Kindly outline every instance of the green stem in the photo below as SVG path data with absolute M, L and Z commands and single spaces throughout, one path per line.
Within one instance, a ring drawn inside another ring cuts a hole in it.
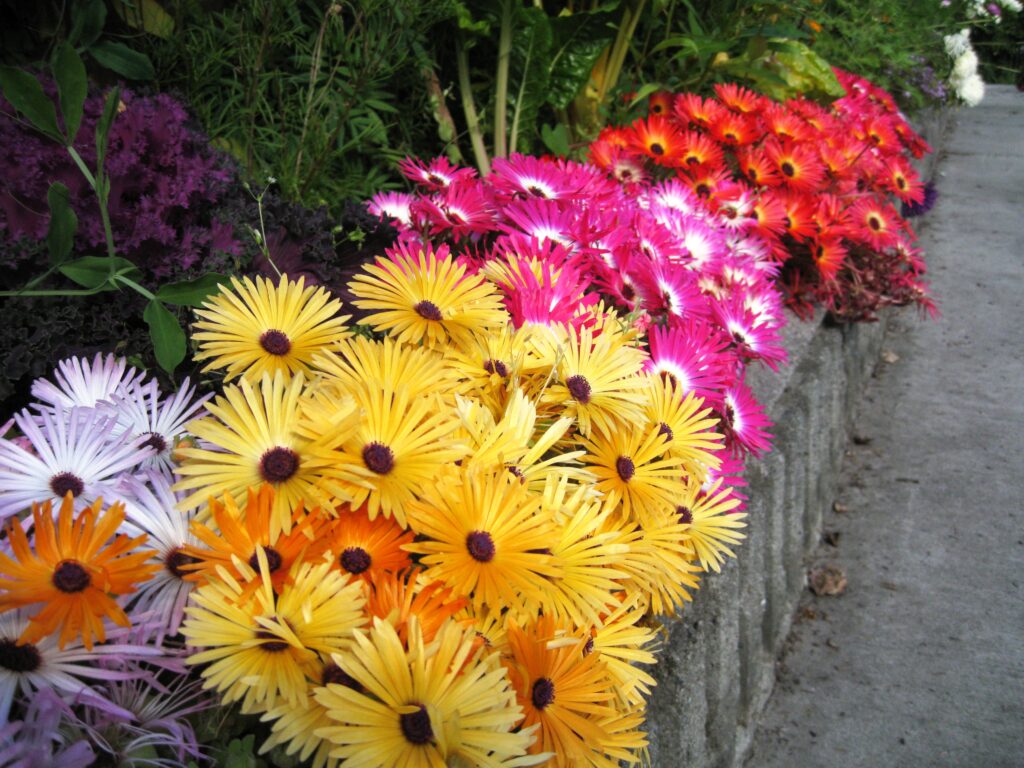
M 480 173 L 485 176 L 490 173 L 490 165 L 472 94 L 469 72 L 468 56 L 466 51 L 464 38 L 460 33 L 457 45 L 457 61 L 460 95 L 475 158 Z
M 503 157 L 507 156 L 507 137 L 506 132 L 508 87 L 512 40 L 512 5 L 510 0 L 502 0 L 502 14 L 499 41 L 495 98 L 494 133 L 494 157 Z
M 75 148 L 71 145 L 67 145 L 66 148 L 69 154 L 87 181 L 94 190 L 96 190 L 96 179 Z
M 75 289 L 71 290 L 57 289 L 29 290 L 7 291 L 0 291 L 0 297 L 35 297 L 58 296 L 86 296 L 93 295 L 102 291 L 107 287 L 106 282 L 100 286 L 90 289 Z
M 617 83 L 633 35 L 640 18 L 642 10 L 646 0 L 632 0 L 626 6 L 612 51 L 599 94 L 598 103 L 602 105 L 607 94 Z
M 536 36 L 535 27 L 531 32 L 530 42 L 527 48 L 523 69 L 523 74 L 517 96 L 510 133 L 509 148 L 509 152 L 513 152 L 517 151 L 518 133 L 521 113 L 521 109 L 524 99 L 525 91 L 532 53 L 532 50 Z
M 113 277 L 115 282 L 120 282 L 132 288 L 146 298 L 152 300 L 156 298 L 154 294 L 134 281 L 122 275 L 118 274 Z

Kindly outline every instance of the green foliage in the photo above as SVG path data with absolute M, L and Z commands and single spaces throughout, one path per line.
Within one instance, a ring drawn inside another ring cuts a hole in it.
M 75 234 L 78 224 L 77 216 L 71 207 L 68 188 L 60 182 L 55 182 L 48 188 L 47 199 L 50 217 L 46 241 L 50 260 L 52 265 L 59 265 L 67 259 L 73 247 Z
M 72 50 L 115 76 L 131 80 L 151 80 L 154 73 L 149 57 L 124 41 L 135 41 L 140 32 L 151 34 L 164 34 L 173 27 L 173 22 L 156 0 L 84 0 L 70 3 L 57 0 L 37 0 L 36 2 L 11 4 L 0 11 L 0 27 L 3 31 L 3 60 L 8 64 L 41 66 L 53 54 L 52 64 L 58 69 L 74 61 L 66 52 Z M 109 14 L 107 8 L 108 3 L 115 13 Z
M 1001 23 L 986 25 L 972 32 L 972 43 L 980 59 L 979 71 L 985 81 L 991 83 L 1015 84 L 1024 90 L 1024 13 L 1004 12 Z
M 394 163 L 409 153 L 436 153 L 438 132 L 426 86 L 434 66 L 428 53 L 430 33 L 435 24 L 454 19 L 459 3 L 415 0 L 353 0 L 333 4 L 308 0 L 245 0 L 227 5 L 196 2 L 166 3 L 180 23 L 167 40 L 150 40 L 160 87 L 182 91 L 213 141 L 236 156 L 252 181 L 272 174 L 285 195 L 312 207 L 324 204 L 332 207 L 351 197 L 365 198 L 382 189 L 399 185 Z

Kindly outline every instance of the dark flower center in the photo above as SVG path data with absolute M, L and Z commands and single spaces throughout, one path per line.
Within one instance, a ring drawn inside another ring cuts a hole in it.
M 747 170 L 747 175 L 752 181 L 756 181 L 758 177 L 757 169 L 753 167 L 749 167 Z
M 686 155 L 685 162 L 686 164 L 692 166 L 700 164 L 700 157 L 694 154 Z
M 521 469 L 513 465 L 508 465 L 506 468 L 510 473 L 519 479 L 521 483 L 525 482 L 525 476 Z
M 693 520 L 692 510 L 689 507 L 682 505 L 676 507 L 676 511 L 680 524 L 691 524 Z
M 724 140 L 731 142 L 735 142 L 738 140 L 736 134 L 729 131 L 724 133 Z
M 431 741 L 434 735 L 432 729 L 428 712 L 422 704 L 415 704 L 418 708 L 415 712 L 400 714 L 400 727 L 403 735 L 409 743 L 416 745 L 424 745 Z
M 623 297 L 628 301 L 632 301 L 636 297 L 636 293 L 634 289 L 629 283 L 624 284 L 621 292 Z
M 623 456 L 619 456 L 616 460 L 615 464 L 618 475 L 622 481 L 627 482 L 635 475 L 635 465 L 631 458 Z
M 181 548 L 175 548 L 167 554 L 164 560 L 164 566 L 175 577 L 181 579 L 185 577 L 191 571 L 185 570 L 185 566 L 196 564 L 202 561 L 198 558 L 186 554 Z
M 157 454 L 161 454 L 165 452 L 168 446 L 165 438 L 157 432 L 148 432 L 144 434 L 148 437 L 142 444 L 142 447 L 150 447 L 154 449 Z
M 275 329 L 271 329 L 263 333 L 260 338 L 260 344 L 267 353 L 277 356 L 283 356 L 289 353 L 292 345 L 287 335 L 281 331 Z
M 659 156 L 664 154 L 664 149 L 660 143 L 655 142 L 650 145 L 649 149 L 652 153 Z
M 445 180 L 439 176 L 429 173 L 426 178 L 431 184 L 443 186 L 445 184 Z
M 91 576 L 84 566 L 75 560 L 62 560 L 55 569 L 52 578 L 52 583 L 58 590 L 70 594 L 81 592 L 91 585 Z
M 527 191 L 533 195 L 538 196 L 543 198 L 547 198 L 546 192 L 538 186 L 532 185 L 527 187 Z
M 414 306 L 414 310 L 422 317 L 427 320 L 434 321 L 439 321 L 443 320 L 441 310 L 432 302 L 424 299 Z
M 697 185 L 695 192 L 696 191 L 698 195 L 705 196 L 709 194 L 711 190 L 709 186 L 705 183 L 701 183 Z
M 380 475 L 385 475 L 389 473 L 393 470 L 395 464 L 393 451 L 387 446 L 378 442 L 370 442 L 364 448 L 362 452 L 363 461 L 366 467 L 372 471 Z
M 484 362 L 483 367 L 489 374 L 496 374 L 503 378 L 508 376 L 508 370 L 505 364 L 499 360 L 488 359 Z
M 282 640 L 275 634 L 266 630 L 260 629 L 255 632 L 256 638 L 264 641 L 259 646 L 261 650 L 271 653 L 278 653 L 284 651 L 289 647 L 289 643 Z
M 658 431 L 660 435 L 664 435 L 669 443 L 674 440 L 674 434 L 672 430 L 668 424 L 663 422 L 659 424 Z
M 5 638 L 0 638 L 0 667 L 16 673 L 23 673 L 35 671 L 41 664 L 41 656 L 36 646 L 30 643 L 18 644 L 13 640 Z
M 257 547 L 249 559 L 249 565 L 255 570 L 259 571 L 259 560 L 258 556 L 259 548 L 262 548 L 267 560 L 268 572 L 273 573 L 280 569 L 283 564 L 283 559 L 280 553 L 273 548 L 268 546 Z
M 494 557 L 495 553 L 495 547 L 493 539 L 489 533 L 484 531 L 473 531 L 466 536 L 466 546 L 469 553 L 473 558 L 479 562 L 484 563 L 490 562 Z
M 343 551 L 339 558 L 339 562 L 342 568 L 353 575 L 357 575 L 366 571 L 372 565 L 372 559 L 370 554 L 364 549 L 360 547 L 349 547 Z
M 784 162 L 781 166 L 781 172 L 788 177 L 793 177 L 795 174 L 795 169 L 793 165 L 788 162 Z
M 588 380 L 583 375 L 573 375 L 566 380 L 566 385 L 572 397 L 578 402 L 585 405 L 590 402 L 592 390 Z
M 874 216 L 870 216 L 868 219 L 868 224 L 871 229 L 875 231 L 881 230 L 882 226 L 880 219 Z
M 555 697 L 555 688 L 554 684 L 549 678 L 541 677 L 534 682 L 531 693 L 531 700 L 534 707 L 539 710 L 542 710 L 554 702 Z
M 62 498 L 70 491 L 73 497 L 78 497 L 84 490 L 84 482 L 77 476 L 69 472 L 61 472 L 51 478 L 50 486 L 55 495 Z
M 582 655 L 585 657 L 592 653 L 594 648 L 594 637 L 589 637 L 586 642 L 582 650 Z
M 262 455 L 259 465 L 260 474 L 265 481 L 272 483 L 282 483 L 291 478 L 297 470 L 299 465 L 299 457 L 297 453 L 286 447 L 277 446 L 268 450 Z
M 899 189 L 902 190 L 906 188 L 907 184 L 906 180 L 902 176 L 896 177 L 896 184 Z
M 326 664 L 322 672 L 322 685 L 339 684 L 360 692 L 363 690 L 363 686 L 356 680 L 338 666 L 334 662 Z

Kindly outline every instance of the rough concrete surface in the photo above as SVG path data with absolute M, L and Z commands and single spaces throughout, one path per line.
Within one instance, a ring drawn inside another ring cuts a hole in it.
M 1024 95 L 1008 87 L 991 87 L 981 106 L 960 112 L 938 180 L 939 202 L 930 216 L 923 243 L 943 317 L 936 322 L 921 321 L 906 311 L 890 321 L 882 362 L 869 386 L 844 459 L 836 510 L 826 512 L 822 539 L 807 567 L 835 564 L 844 569 L 848 584 L 839 597 L 818 597 L 805 593 L 781 661 L 775 690 L 761 719 L 747 768 L 970 766 L 995 768 L 1024 765 L 1024 400 Z

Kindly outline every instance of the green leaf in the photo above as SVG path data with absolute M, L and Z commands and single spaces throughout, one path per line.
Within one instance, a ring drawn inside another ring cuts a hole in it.
M 88 2 L 78 5 L 78 9 L 75 13 L 71 29 L 69 33 L 68 42 L 75 46 L 86 48 L 90 47 L 99 37 L 103 30 L 106 18 L 106 7 L 103 0 L 88 0 Z
M 60 272 L 74 282 L 88 289 L 96 289 L 109 282 L 109 277 L 113 274 L 122 274 L 133 280 L 141 279 L 141 274 L 135 265 L 126 259 L 119 257 L 108 257 L 87 256 L 64 264 L 59 268 Z M 107 285 L 103 290 L 113 289 L 115 285 Z
M 74 237 L 78 222 L 77 217 L 70 205 L 68 188 L 64 184 L 57 182 L 51 185 L 47 193 L 47 199 L 50 211 L 50 221 L 46 239 L 51 263 L 56 265 L 66 260 L 72 250 Z
M 175 26 L 174 19 L 154 0 L 122 0 L 114 3 L 115 12 L 131 27 L 164 39 L 170 38 Z
M 168 373 L 172 373 L 179 363 L 184 359 L 186 351 L 186 343 L 185 334 L 176 316 L 169 311 L 163 304 L 156 300 L 151 300 L 147 305 L 142 318 L 148 324 L 156 358 L 161 367 Z
M 567 156 L 570 151 L 569 138 L 567 129 L 564 124 L 560 123 L 553 127 L 546 124 L 541 128 L 541 138 L 547 148 L 554 154 L 560 156 Z
M 60 106 L 66 128 L 68 144 L 73 144 L 81 123 L 88 86 L 84 64 L 72 45 L 65 41 L 56 46 L 53 59 L 53 70 L 58 90 Z
M 537 132 L 537 119 L 547 94 L 552 33 L 549 17 L 540 9 L 517 6 L 515 10 L 513 43 L 511 54 L 509 100 L 513 118 L 508 123 L 516 126 L 517 145 L 514 149 L 518 151 L 529 151 Z
M 546 102 L 557 109 L 565 109 L 587 84 L 594 66 L 603 51 L 613 42 L 619 14 L 613 11 L 592 11 L 566 15 L 551 19 L 553 38 L 552 54 L 549 69 L 549 83 Z
M 456 21 L 458 29 L 466 32 L 483 35 L 489 35 L 491 26 L 487 19 L 474 19 L 472 13 L 465 3 L 456 1 L 452 5 L 452 11 Z
M 635 95 L 629 104 L 631 108 L 645 100 L 652 94 L 667 89 L 663 84 L 657 83 L 646 83 L 637 90 Z
M 207 297 L 219 290 L 219 286 L 228 282 L 228 277 L 215 273 L 209 273 L 191 280 L 162 285 L 156 292 L 156 298 L 169 304 L 194 307 L 200 307 Z
M 108 92 L 103 112 L 96 128 L 97 163 L 96 168 L 100 175 L 103 171 L 110 130 L 117 113 L 120 102 L 120 88 L 116 86 Z
M 21 113 L 36 129 L 58 142 L 64 143 L 64 137 L 59 130 L 54 103 L 46 96 L 39 81 L 28 73 L 16 68 L 4 65 L 0 67 L 0 86 L 5 97 L 17 111 Z
M 155 72 L 152 62 L 146 54 L 134 50 L 119 42 L 105 40 L 91 46 L 88 51 L 102 66 L 130 80 L 152 80 L 155 76 Z

